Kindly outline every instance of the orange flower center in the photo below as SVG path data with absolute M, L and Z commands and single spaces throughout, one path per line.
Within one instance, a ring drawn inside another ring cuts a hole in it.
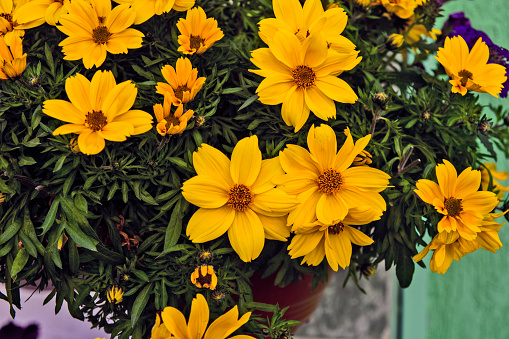
M 343 183 L 341 174 L 337 171 L 333 169 L 327 169 L 321 173 L 317 180 L 318 184 L 318 190 L 323 193 L 328 194 L 332 194 L 336 193 L 342 189 L 341 185 Z
M 447 211 L 449 216 L 453 217 L 457 217 L 463 210 L 461 200 L 452 197 L 450 198 L 446 198 L 444 202 L 445 208 Z
M 205 40 L 198 35 L 199 36 L 195 36 L 191 34 L 190 37 L 190 48 L 193 49 L 197 50 L 204 44 Z
M 93 28 L 92 37 L 94 42 L 100 44 L 104 44 L 109 40 L 112 35 L 105 26 L 99 26 L 94 29 Z
M 466 70 L 462 70 L 458 72 L 458 76 L 462 78 L 460 80 L 462 86 L 465 87 L 469 79 L 471 80 L 473 79 L 473 75 L 470 71 Z
M 307 88 L 313 86 L 315 83 L 316 75 L 312 68 L 311 68 L 307 66 L 301 65 L 299 66 L 298 66 L 292 70 L 292 75 L 295 82 L 299 88 Z
M 100 111 L 92 111 L 87 114 L 85 118 L 85 126 L 95 131 L 101 130 L 107 123 L 107 119 L 104 114 Z
M 190 92 L 190 89 L 186 86 L 183 85 L 178 87 L 174 90 L 174 93 L 175 97 L 179 99 L 181 101 L 183 100 L 183 96 L 184 92 Z
M 246 211 L 253 200 L 253 194 L 248 186 L 241 184 L 234 184 L 230 189 L 228 193 L 229 197 L 228 202 L 227 200 L 227 205 L 235 210 L 240 211 Z
M 344 231 L 344 224 L 340 222 L 334 225 L 328 227 L 328 234 L 331 235 L 337 235 Z

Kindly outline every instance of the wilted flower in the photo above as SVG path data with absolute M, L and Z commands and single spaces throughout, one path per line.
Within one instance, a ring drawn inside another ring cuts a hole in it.
M 119 304 L 121 301 L 122 303 L 124 291 L 123 288 L 116 285 L 111 285 L 107 290 L 107 300 L 111 303 Z
M 0 79 L 13 79 L 17 77 L 22 74 L 26 67 L 26 62 L 27 54 L 23 52 L 22 40 L 18 36 L 14 36 L 9 47 L 8 47 L 4 37 L 0 37 Z

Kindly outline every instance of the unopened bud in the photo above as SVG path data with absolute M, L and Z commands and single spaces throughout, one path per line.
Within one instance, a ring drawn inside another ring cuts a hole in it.
M 487 133 L 490 129 L 490 124 L 487 120 L 483 120 L 478 123 L 478 130 L 482 133 Z
M 205 123 L 206 119 L 204 117 L 200 116 L 197 115 L 195 118 L 195 125 L 196 127 L 200 127 Z
M 385 93 L 381 92 L 374 94 L 373 97 L 373 102 L 377 105 L 383 110 L 385 110 L 387 109 L 387 105 L 388 97 Z
M 209 250 L 203 250 L 198 253 L 198 257 L 201 262 L 209 261 L 213 259 L 213 255 L 211 251 Z
M 226 296 L 225 292 L 224 292 L 221 290 L 214 290 L 211 294 L 211 299 L 215 301 L 216 302 L 221 302 Z
M 428 110 L 426 110 L 422 112 L 422 118 L 426 121 L 430 120 L 432 116 L 430 111 Z

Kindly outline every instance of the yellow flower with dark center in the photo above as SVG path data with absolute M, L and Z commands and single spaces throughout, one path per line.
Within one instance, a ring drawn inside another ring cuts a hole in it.
M 283 241 L 289 236 L 289 230 L 286 224 L 286 216 L 298 203 L 295 198 L 276 188 L 272 181 L 275 177 L 283 174 L 278 158 L 263 160 L 258 145 L 258 139 L 255 135 L 240 140 L 235 147 L 230 160 L 217 149 L 206 144 L 202 144 L 198 151 L 193 153 L 193 165 L 198 175 L 184 182 L 182 189 L 182 193 L 185 199 L 200 208 L 191 218 L 187 226 L 186 233 L 194 243 L 202 243 L 218 238 L 227 232 L 232 247 L 244 262 L 248 262 L 258 257 L 263 248 L 265 238 Z
M 237 305 L 226 313 L 218 318 L 206 329 L 209 321 L 209 308 L 206 300 L 201 294 L 197 294 L 195 299 L 192 300 L 190 315 L 187 323 L 183 314 L 177 309 L 173 307 L 166 307 L 163 311 L 161 315 L 164 324 L 172 335 L 180 339 L 225 339 L 232 333 L 245 324 L 250 318 L 251 312 L 246 313 L 239 319 L 239 314 Z M 252 339 L 253 337 L 245 335 L 238 335 L 230 338 L 233 339 Z
M 485 163 L 484 166 L 480 168 L 481 174 L 481 182 L 482 190 L 486 191 L 488 189 L 490 180 L 490 173 L 492 178 L 492 191 L 496 193 L 499 200 L 503 200 L 504 192 L 509 191 L 509 187 L 501 185 L 499 181 L 505 180 L 509 178 L 509 173 L 506 171 L 497 171 L 496 164 L 492 163 Z
M 134 24 L 138 25 L 150 19 L 155 15 L 161 15 L 170 12 L 172 9 L 178 11 L 185 11 L 193 7 L 195 3 L 195 0 L 113 0 L 116 2 L 122 4 L 126 3 L 130 4 L 132 9 L 136 12 L 136 18 Z
M 320 264 L 325 256 L 329 265 L 334 271 L 338 271 L 338 265 L 345 269 L 350 263 L 352 252 L 352 243 L 361 246 L 373 244 L 373 240 L 363 233 L 350 225 L 362 225 L 380 219 L 381 212 L 370 207 L 363 207 L 361 208 L 351 208 L 348 215 L 342 221 L 336 220 L 329 224 L 324 224 L 319 221 L 313 223 L 296 229 L 296 234 L 288 247 L 289 251 L 289 255 L 293 258 L 304 256 L 301 264 L 305 263 L 309 265 L 315 266 Z
M 152 329 L 150 339 L 168 339 L 171 337 L 171 333 L 168 330 L 166 326 L 162 323 L 161 316 L 160 314 L 156 314 L 156 318 L 155 323 Z
M 216 42 L 223 38 L 224 35 L 217 22 L 214 18 L 207 18 L 204 10 L 200 7 L 196 7 L 187 11 L 186 17 L 185 19 L 181 18 L 177 23 L 177 27 L 180 33 L 178 37 L 178 42 L 180 46 L 177 51 L 187 54 L 202 54 Z
M 105 60 L 108 53 L 114 54 L 127 53 L 129 49 L 141 48 L 144 34 L 137 30 L 129 28 L 134 22 L 136 14 L 129 6 L 129 4 L 123 4 L 111 9 L 111 0 L 94 0 L 91 4 L 83 0 L 72 0 L 70 7 L 70 14 L 60 15 L 60 25 L 56 27 L 69 37 L 63 40 L 59 45 L 65 55 L 64 60 L 78 60 L 83 59 L 84 66 L 89 69 L 95 66 L 100 67 Z
M 348 84 L 335 76 L 344 70 L 350 70 L 362 60 L 355 51 L 342 54 L 328 50 L 327 46 L 319 34 L 312 35 L 305 44 L 301 44 L 295 35 L 285 30 L 280 30 L 275 33 L 273 42 L 269 44 L 269 48 L 262 48 L 252 51 L 252 62 L 261 69 L 250 71 L 266 78 L 260 84 L 256 92 L 261 102 L 270 105 L 276 105 L 282 103 L 282 117 L 286 124 L 295 127 L 295 132 L 301 129 L 307 120 L 311 110 L 318 118 L 325 120 L 336 117 L 336 106 L 334 101 L 346 103 L 355 103 L 358 97 Z
M 498 94 L 500 93 L 507 78 L 505 74 L 507 69 L 503 66 L 495 63 L 488 63 L 489 57 L 489 49 L 485 42 L 480 37 L 470 52 L 464 39 L 460 36 L 456 36 L 452 38 L 447 37 L 443 47 L 439 48 L 436 58 L 442 65 L 451 78 L 452 92 L 464 95 L 467 93 L 467 89 L 472 90 L 477 92 L 488 93 L 498 98 Z
M 124 141 L 129 136 L 144 133 L 152 128 L 152 118 L 150 114 L 140 110 L 130 110 L 137 96 L 137 89 L 131 81 L 127 81 L 117 84 L 111 71 L 97 71 L 90 81 L 80 74 L 70 77 L 66 80 L 65 87 L 70 102 L 56 99 L 43 101 L 43 113 L 60 120 L 70 123 L 57 128 L 52 134 L 57 135 L 73 133 L 79 134 L 78 145 L 81 152 L 88 155 L 96 154 L 102 151 L 105 146 L 105 140 L 116 141 Z
M 123 288 L 116 285 L 111 285 L 107 290 L 107 298 L 108 302 L 112 303 L 117 304 L 122 302 L 123 298 L 124 291 Z
M 22 25 L 17 17 L 25 12 L 21 8 L 30 1 L 28 0 L 2 0 L 0 3 L 0 38 L 5 36 L 5 41 L 10 47 L 12 40 L 15 36 L 20 37 L 24 37 L 24 30 L 38 26 L 44 23 L 44 19 L 37 18 L 37 13 L 34 17 L 32 12 L 32 17 L 30 20 L 26 20 Z
M 455 167 L 448 161 L 444 159 L 444 164 L 438 164 L 436 168 L 436 175 L 438 180 L 438 184 L 432 181 L 425 179 L 418 180 L 414 192 L 425 202 L 434 206 L 436 210 L 444 216 L 438 224 L 437 229 L 439 233 L 458 231 L 459 235 L 467 240 L 474 240 L 480 231 L 479 226 L 481 226 L 484 215 L 492 211 L 499 202 L 494 192 L 478 191 L 481 181 L 481 172 L 467 167 L 458 177 Z
M 375 214 L 381 215 L 386 209 L 386 203 L 379 193 L 387 187 L 390 176 L 380 170 L 365 166 L 351 167 L 352 163 L 357 156 L 366 146 L 370 139 L 370 135 L 359 139 L 354 145 L 353 138 L 347 129 L 347 139 L 338 152 L 337 147 L 337 141 L 335 131 L 328 125 L 322 125 L 318 127 L 311 126 L 307 140 L 309 151 L 297 145 L 287 145 L 287 148 L 280 153 L 279 157 L 282 167 L 287 174 L 276 178 L 274 182 L 279 185 L 277 187 L 289 194 L 298 196 L 298 200 L 301 204 L 288 215 L 288 226 L 293 224 L 292 231 L 296 232 L 300 228 L 310 224 L 317 220 L 326 225 L 332 225 L 335 220 L 344 220 L 351 208 L 369 206 Z
M 197 78 L 198 72 L 197 68 L 192 68 L 192 65 L 189 59 L 182 57 L 177 60 L 176 65 L 176 69 L 169 65 L 162 66 L 161 72 L 167 83 L 158 82 L 156 88 L 156 92 L 170 97 L 172 103 L 176 106 L 186 103 L 193 100 L 202 87 L 206 79 L 205 77 Z
M 20 7 L 15 18 L 18 24 L 23 24 L 32 22 L 36 22 L 38 26 L 46 23 L 55 26 L 59 22 L 60 16 L 69 12 L 71 0 L 32 0 Z
M 191 280 L 193 284 L 199 288 L 208 288 L 211 290 L 215 290 L 217 283 L 217 275 L 215 274 L 213 266 L 209 265 L 201 265 L 195 269 L 195 270 L 191 275 Z
M 193 110 L 188 110 L 183 114 L 183 104 L 179 105 L 173 115 L 170 111 L 172 106 L 171 99 L 169 95 L 165 95 L 164 105 L 158 104 L 154 105 L 153 108 L 156 119 L 158 123 L 156 129 L 159 134 L 163 136 L 167 135 L 180 134 L 186 129 L 188 120 L 193 116 L 194 112 Z
M 4 37 L 0 37 L 0 79 L 14 79 L 23 73 L 26 67 L 26 62 L 27 54 L 23 52 L 22 39 L 13 35 L 11 43 L 9 48 L 5 41 Z

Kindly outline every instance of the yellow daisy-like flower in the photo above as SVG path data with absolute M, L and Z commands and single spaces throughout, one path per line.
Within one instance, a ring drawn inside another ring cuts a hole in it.
M 124 292 L 123 288 L 116 285 L 111 285 L 107 290 L 107 299 L 109 303 L 113 303 L 117 304 L 123 301 L 123 297 Z
M 413 15 L 415 10 L 417 6 L 423 3 L 423 1 L 409 0 L 381 0 L 381 3 L 388 12 L 393 13 L 397 16 L 403 19 L 408 19 Z
M 501 213 L 490 213 L 485 215 L 483 219 L 482 225 L 479 227 L 481 231 L 477 235 L 475 240 L 479 245 L 480 248 L 487 250 L 494 253 L 503 246 L 498 234 L 502 225 L 506 223 L 497 223 L 494 219 L 504 216 L 509 210 L 507 210 Z
M 362 60 L 355 51 L 342 54 L 328 50 L 325 42 L 319 34 L 312 35 L 303 45 L 295 35 L 285 30 L 281 30 L 275 33 L 273 42 L 269 44 L 269 48 L 261 48 L 252 52 L 252 63 L 259 67 L 259 70 L 248 70 L 266 78 L 260 84 L 256 91 L 261 102 L 268 105 L 276 105 L 282 103 L 282 116 L 287 126 L 295 126 L 295 132 L 299 131 L 306 122 L 311 111 L 319 118 L 325 120 L 336 117 L 336 106 L 334 101 L 346 103 L 354 103 L 358 98 L 350 86 L 344 81 L 334 76 L 344 70 L 350 70 Z
M 320 34 L 327 47 L 339 53 L 352 53 L 356 47 L 350 40 L 341 35 L 347 24 L 348 17 L 345 11 L 340 6 L 328 8 L 324 11 L 321 1 L 317 0 L 306 0 L 303 7 L 298 0 L 273 0 L 273 6 L 275 18 L 270 18 L 264 19 L 259 22 L 259 36 L 267 45 L 271 45 L 274 39 L 275 33 L 280 30 L 284 30 L 296 36 L 302 44 L 307 40 L 307 38 L 315 34 Z
M 193 110 L 188 110 L 183 114 L 183 106 L 182 104 L 177 107 L 176 111 L 172 114 L 170 110 L 172 105 L 169 95 L 165 95 L 164 105 L 158 104 L 154 104 L 153 109 L 158 123 L 156 129 L 159 134 L 163 136 L 167 135 L 180 134 L 186 129 L 188 120 L 193 116 L 194 112 Z
M 280 189 L 291 195 L 298 195 L 298 199 L 301 204 L 289 214 L 288 225 L 293 225 L 292 231 L 296 232 L 300 228 L 313 223 L 318 219 L 323 225 L 333 225 L 335 221 L 345 219 L 350 209 L 366 206 L 370 207 L 376 215 L 381 215 L 386 209 L 386 203 L 379 193 L 387 187 L 390 176 L 380 170 L 365 166 L 350 167 L 354 160 L 366 146 L 370 139 L 369 135 L 358 140 L 355 144 L 351 135 L 347 129 L 347 139 L 338 152 L 337 147 L 337 141 L 335 131 L 328 125 L 322 125 L 316 128 L 312 126 L 308 134 L 307 140 L 309 152 L 298 145 L 287 145 L 286 149 L 281 152 L 279 157 L 282 167 L 287 174 L 278 177 L 275 181 Z
M 349 210 L 349 214 L 341 221 L 336 220 L 330 226 L 317 221 L 309 226 L 302 227 L 296 230 L 296 234 L 288 247 L 290 256 L 293 258 L 304 256 L 302 263 L 315 266 L 320 264 L 325 256 L 330 266 L 334 271 L 338 271 L 338 265 L 345 269 L 350 263 L 352 252 L 352 243 L 361 246 L 373 244 L 373 240 L 360 231 L 349 225 L 363 225 L 380 218 L 381 214 L 369 207 L 362 208 L 353 208 Z
M 156 314 L 156 318 L 155 323 L 152 329 L 150 339 L 167 339 L 171 338 L 171 334 L 166 327 L 162 321 L 161 316 L 160 314 Z
M 499 181 L 505 180 L 509 178 L 509 173 L 506 171 L 497 171 L 496 164 L 492 163 L 485 163 L 484 166 L 480 168 L 481 174 L 481 182 L 482 190 L 486 191 L 488 189 L 490 180 L 490 172 L 492 179 L 492 190 L 496 193 L 499 200 L 503 200 L 504 192 L 509 191 L 509 186 L 505 186 L 501 185 Z
M 206 300 L 201 294 L 197 294 L 191 305 L 191 310 L 188 323 L 183 314 L 177 309 L 173 307 L 166 307 L 163 311 L 161 315 L 164 324 L 170 332 L 178 339 L 225 339 L 232 333 L 245 324 L 250 318 L 251 312 L 246 313 L 239 319 L 239 314 L 237 305 L 226 313 L 218 318 L 206 329 L 209 321 L 209 308 Z M 231 339 L 252 339 L 253 337 L 245 335 L 232 336 Z
M 45 23 L 55 26 L 59 22 L 60 16 L 69 12 L 71 0 L 33 0 L 20 7 L 15 18 L 16 18 L 17 23 L 22 24 L 36 21 L 39 26 Z
M 130 110 L 134 103 L 137 95 L 137 89 L 131 81 L 127 81 L 117 84 L 111 71 L 97 71 L 90 81 L 80 74 L 70 77 L 66 80 L 65 87 L 70 102 L 56 99 L 44 101 L 42 112 L 52 117 L 70 123 L 57 128 L 52 134 L 57 135 L 73 133 L 79 134 L 78 141 L 79 148 L 82 153 L 89 155 L 96 154 L 102 151 L 105 146 L 105 140 L 116 141 L 124 141 L 129 136 L 144 133 L 152 128 L 152 118 L 150 114 L 140 110 Z
M 470 52 L 464 39 L 460 36 L 456 36 L 452 38 L 447 37 L 443 48 L 439 48 L 436 58 L 444 67 L 447 73 L 452 78 L 449 82 L 453 85 L 452 92 L 464 95 L 467 93 L 467 89 L 472 90 L 477 92 L 488 93 L 498 98 L 498 94 L 500 93 L 507 78 L 505 74 L 506 70 L 504 66 L 494 63 L 488 63 L 489 57 L 489 47 L 479 38 Z
M 138 25 L 150 19 L 155 15 L 161 15 L 170 12 L 172 9 L 178 11 L 185 11 L 193 7 L 195 3 L 195 0 L 113 0 L 116 2 L 122 4 L 126 3 L 130 4 L 132 9 L 136 12 L 136 18 L 134 24 Z
M 185 199 L 200 208 L 191 218 L 187 226 L 186 233 L 194 243 L 202 243 L 218 238 L 227 232 L 232 247 L 243 261 L 248 262 L 258 257 L 264 246 L 265 238 L 285 241 L 290 232 L 286 226 L 286 216 L 298 203 L 295 198 L 290 196 L 275 186 L 272 182 L 273 178 L 284 173 L 277 158 L 264 160 L 258 146 L 258 139 L 255 135 L 240 140 L 235 147 L 232 154 L 231 161 L 217 149 L 206 144 L 202 144 L 201 148 L 193 154 L 193 164 L 198 175 L 184 182 L 182 189 L 182 193 Z
M 474 240 L 478 232 L 480 232 L 479 226 L 482 224 L 483 216 L 493 210 L 499 202 L 494 192 L 478 191 L 481 181 L 481 172 L 470 168 L 465 169 L 458 177 L 455 167 L 448 161 L 444 159 L 444 164 L 438 164 L 436 168 L 436 175 L 438 180 L 438 184 L 432 181 L 425 179 L 418 180 L 414 192 L 425 202 L 434 206 L 436 210 L 444 216 L 438 224 L 437 229 L 439 233 L 446 232 L 458 231 L 459 235 L 467 240 Z
M 215 290 L 217 283 L 217 276 L 212 265 L 201 265 L 195 269 L 195 270 L 191 275 L 191 282 L 199 288 L 208 288 L 211 290 Z
M 22 40 L 17 36 L 13 36 L 10 46 L 9 48 L 5 41 L 4 37 L 0 37 L 0 79 L 13 79 L 17 77 L 22 74 L 26 67 L 26 62 L 27 54 L 23 52 Z
M 460 240 L 462 239 L 457 231 L 451 232 L 442 232 L 436 235 L 430 243 L 418 254 L 413 257 L 413 260 L 417 262 L 422 260 L 428 254 L 430 250 L 433 250 L 433 254 L 430 263 L 430 268 L 432 272 L 436 272 L 439 274 L 444 274 L 450 266 L 453 260 L 459 261 L 467 252 L 463 251 L 460 244 Z
M 402 46 L 405 40 L 403 35 L 401 34 L 393 33 L 395 34 L 391 34 L 388 38 L 388 42 L 393 46 L 396 48 L 398 48 Z
M 69 37 L 63 40 L 59 45 L 65 55 L 64 60 L 78 60 L 83 59 L 84 66 L 89 69 L 95 66 L 100 67 L 105 60 L 108 52 L 114 54 L 127 53 L 129 49 L 141 48 L 144 34 L 137 30 L 129 28 L 134 22 L 136 14 L 129 6 L 129 4 L 123 4 L 111 9 L 111 0 L 92 0 L 91 4 L 83 0 L 72 0 L 70 8 L 70 13 L 60 16 L 60 22 L 61 26 L 56 27 Z
M 0 3 L 0 37 L 5 37 L 6 44 L 11 46 L 11 42 L 14 36 L 20 37 L 24 37 L 24 30 L 38 26 L 44 23 L 44 19 L 38 19 L 25 20 L 23 24 L 18 20 L 18 17 L 26 12 L 20 9 L 30 0 L 2 0 Z
M 193 100 L 202 87 L 206 79 L 205 77 L 197 78 L 198 72 L 197 68 L 192 68 L 192 64 L 188 58 L 180 57 L 176 63 L 176 69 L 169 65 L 162 66 L 161 72 L 167 83 L 158 82 L 156 88 L 156 92 L 170 97 L 172 103 L 177 106 L 190 101 Z
M 180 45 L 178 51 L 188 55 L 197 54 L 202 54 L 216 42 L 223 38 L 224 35 L 217 22 L 214 18 L 207 18 L 204 10 L 200 7 L 196 7 L 187 11 L 186 17 L 185 19 L 181 18 L 177 23 L 177 27 L 180 33 L 178 37 L 178 42 Z

